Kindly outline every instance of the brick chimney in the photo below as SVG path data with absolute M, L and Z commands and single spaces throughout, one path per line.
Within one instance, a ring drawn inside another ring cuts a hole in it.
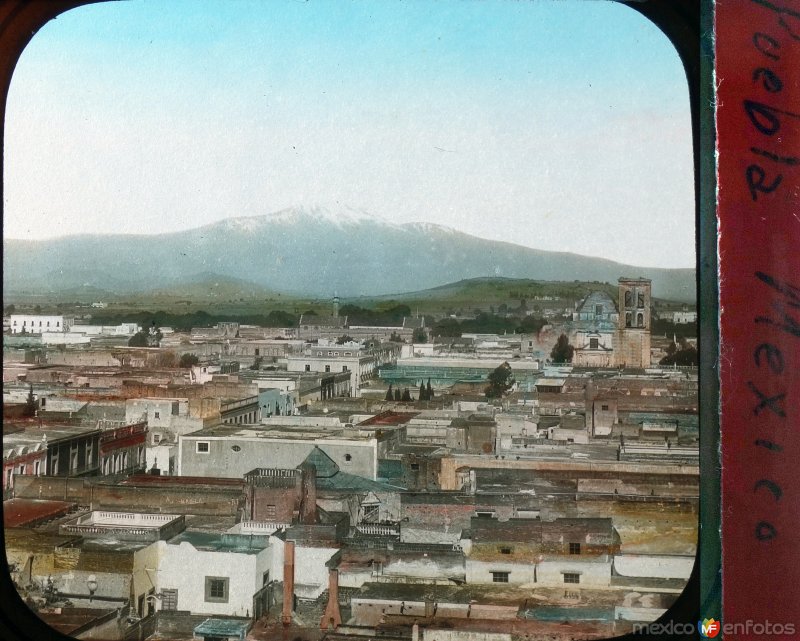
M 294 581 L 295 559 L 295 542 L 286 540 L 284 548 L 284 570 L 283 603 L 281 620 L 284 625 L 289 625 L 292 621 L 292 615 L 294 607 Z
M 335 630 L 342 623 L 339 605 L 338 584 L 338 569 L 332 567 L 329 572 L 329 593 L 328 602 L 320 623 L 320 628 L 324 630 L 330 629 Z

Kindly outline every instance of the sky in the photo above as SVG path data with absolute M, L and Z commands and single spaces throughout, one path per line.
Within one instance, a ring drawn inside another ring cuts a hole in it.
M 7 104 L 4 188 L 4 237 L 35 239 L 82 233 L 160 233 L 192 228 L 230 217 L 262 215 L 290 207 L 354 207 L 395 223 L 429 221 L 479 236 L 547 250 L 568 251 L 644 266 L 691 267 L 695 265 L 694 194 L 688 85 L 676 51 L 658 29 L 630 8 L 602 0 L 462 1 L 327 0 L 134 0 L 77 7 L 41 28 L 23 53 L 12 80 Z

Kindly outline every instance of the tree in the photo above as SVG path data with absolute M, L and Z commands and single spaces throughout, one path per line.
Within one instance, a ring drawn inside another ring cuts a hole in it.
M 342 345 L 346 343 L 354 341 L 352 340 L 354 339 L 350 336 L 345 334 L 339 337 L 336 342 L 338 345 Z
M 431 400 L 434 398 L 434 394 L 431 386 L 430 377 L 427 382 L 426 390 L 426 394 L 427 400 Z
M 37 406 L 34 395 L 32 384 L 29 387 L 29 392 L 27 397 L 23 414 L 26 417 L 32 417 L 36 415 Z
M 185 353 L 181 355 L 179 362 L 179 367 L 184 368 L 189 368 L 194 366 L 199 363 L 199 358 L 195 354 L 189 353 Z
M 511 367 L 507 361 L 499 366 L 489 374 L 487 380 L 489 384 L 485 389 L 485 394 L 487 398 L 500 398 L 510 390 L 515 383 Z
M 551 359 L 557 363 L 568 363 L 572 361 L 574 351 L 574 347 L 569 344 L 566 334 L 562 333 L 559 337 L 551 352 Z
M 417 343 L 427 343 L 427 335 L 424 329 L 420 328 L 416 328 L 413 332 L 412 342 Z
M 405 402 L 409 402 L 413 400 L 412 399 L 409 391 L 408 388 L 405 388 L 402 395 L 401 400 L 401 401 Z
M 143 331 L 139 331 L 130 338 L 128 342 L 128 346 L 133 347 L 147 347 L 149 344 L 147 335 Z
M 450 318 L 445 318 L 436 323 L 433 329 L 434 336 L 453 337 L 460 337 L 462 332 L 460 324 L 456 319 Z
M 422 401 L 427 400 L 427 396 L 426 389 L 423 382 L 421 382 L 419 388 L 418 400 Z
M 8 315 L 14 314 L 16 310 L 15 305 L 13 304 L 9 304 L 5 309 L 5 313 Z
M 401 393 L 398 387 L 394 391 L 394 400 L 398 402 L 401 401 Z
M 386 392 L 385 399 L 386 401 L 390 401 L 394 399 L 393 392 L 393 387 L 391 382 Z
M 390 342 L 403 343 L 404 341 L 401 336 L 397 333 L 393 331 L 390 336 L 389 340 Z
M 252 370 L 260 370 L 263 361 L 263 357 L 261 356 L 256 356 L 252 365 L 250 368 Z

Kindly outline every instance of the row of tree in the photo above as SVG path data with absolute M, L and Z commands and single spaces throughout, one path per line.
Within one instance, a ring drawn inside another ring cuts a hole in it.
M 399 388 L 393 388 L 393 384 L 390 383 L 385 396 L 384 400 L 388 401 L 409 402 L 414 400 L 408 388 L 405 388 L 401 394 Z M 428 378 L 427 385 L 421 380 L 417 400 L 422 401 L 428 401 L 434 399 L 434 394 L 430 380 Z
M 516 333 L 538 333 L 547 322 L 546 320 L 532 316 L 503 316 L 484 312 L 480 312 L 474 318 L 461 320 L 450 318 L 444 318 L 434 324 L 431 331 L 434 336 L 451 337 L 459 337 L 466 333 L 482 333 L 493 334 Z

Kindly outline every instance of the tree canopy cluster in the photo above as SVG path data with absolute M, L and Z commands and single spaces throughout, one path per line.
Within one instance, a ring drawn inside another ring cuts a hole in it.
M 200 310 L 195 312 L 179 314 L 160 311 L 148 312 L 149 311 L 105 314 L 93 314 L 92 322 L 96 324 L 109 325 L 125 322 L 135 322 L 142 326 L 171 327 L 177 331 L 187 331 L 194 327 L 211 327 L 220 322 L 235 322 L 266 327 L 296 327 L 298 323 L 298 316 L 281 310 L 275 310 L 265 314 L 241 315 L 237 316 L 213 314 Z
M 698 353 L 695 347 L 684 338 L 678 338 L 678 344 L 672 341 L 666 350 L 667 355 L 659 361 L 659 365 L 697 366 L 699 361 L 698 357 Z
M 547 323 L 544 319 L 526 315 L 522 317 L 512 316 L 508 317 L 480 311 L 474 318 L 461 320 L 450 318 L 444 318 L 434 324 L 432 330 L 433 336 L 452 337 L 459 337 L 466 333 L 490 333 L 494 334 L 515 333 L 536 333 Z
M 388 401 L 405 402 L 409 402 L 414 400 L 411 396 L 410 390 L 406 387 L 401 394 L 400 388 L 394 388 L 392 383 L 390 383 L 385 396 L 384 400 Z M 434 397 L 434 393 L 431 384 L 430 379 L 428 379 L 427 386 L 422 380 L 420 383 L 418 396 L 417 400 L 424 401 L 432 400 Z
M 411 310 L 409 306 L 404 304 L 395 304 L 388 308 L 374 310 L 365 308 L 352 304 L 344 304 L 339 311 L 340 316 L 348 316 L 348 324 L 353 325 L 400 326 L 405 317 L 411 316 Z

